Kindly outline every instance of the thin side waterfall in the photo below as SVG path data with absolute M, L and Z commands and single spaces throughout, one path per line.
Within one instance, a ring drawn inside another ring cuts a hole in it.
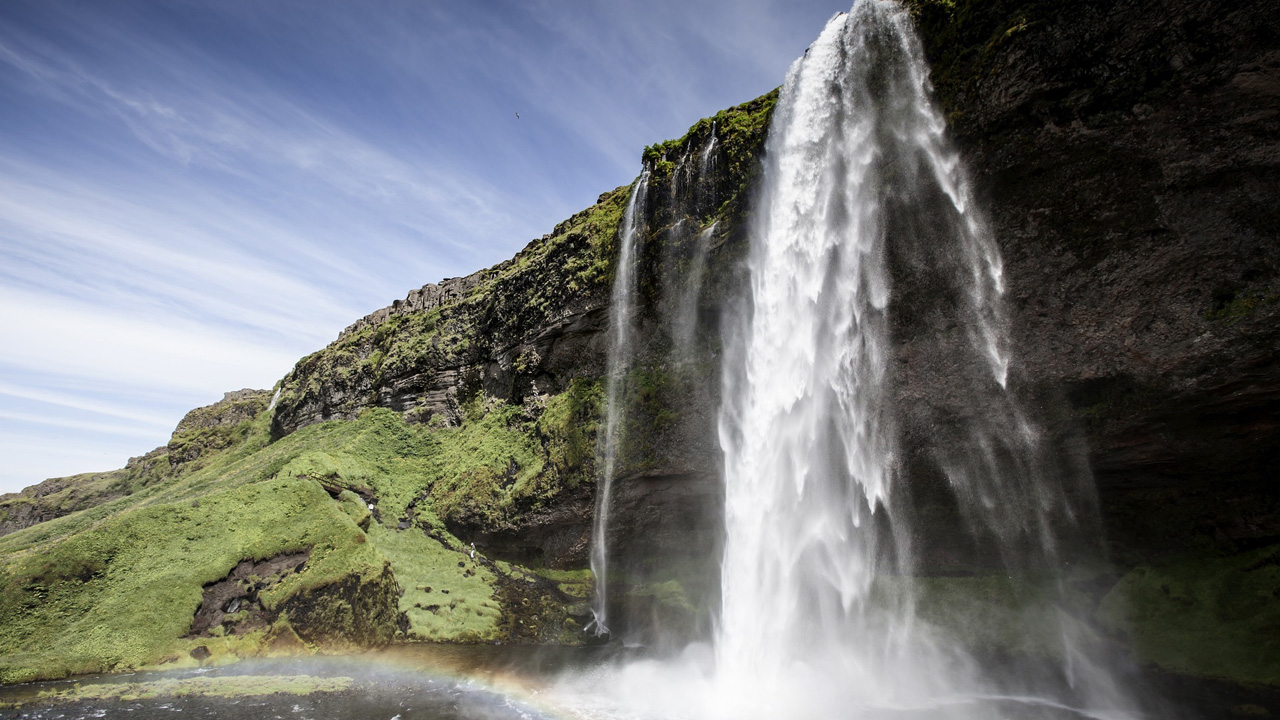
M 707 259 L 713 236 L 720 221 L 714 221 L 696 232 L 697 224 L 687 217 L 673 226 L 669 246 L 674 247 L 691 243 L 674 292 L 673 312 L 669 322 L 672 342 L 672 357 L 678 363 L 692 358 L 693 341 L 699 325 L 698 306 L 707 269 Z M 698 154 L 696 168 L 690 163 L 688 153 L 683 157 L 675 175 L 682 182 L 673 184 L 672 204 L 683 212 L 690 212 L 696 217 L 715 209 L 716 195 L 713 179 L 718 168 L 718 156 L 716 152 L 719 142 L 714 121 L 707 139 Z M 682 203 L 676 199 L 675 192 L 677 186 L 684 191 L 685 198 Z
M 710 137 L 700 156 L 700 172 L 704 177 L 715 170 L 716 164 L 716 159 L 715 152 L 718 142 L 715 122 L 713 121 L 711 126 Z M 711 201 L 714 202 L 714 196 Z
M 712 223 L 698 233 L 694 241 L 693 254 L 684 287 L 681 293 L 677 311 L 672 323 L 674 332 L 674 352 L 677 358 L 682 359 L 689 357 L 698 325 L 698 304 L 706 271 L 706 263 L 711 241 L 719 221 Z
M 615 273 L 609 331 L 610 345 L 607 364 L 605 430 L 601 440 L 603 461 L 596 493 L 595 519 L 591 540 L 590 567 L 595 580 L 595 594 L 592 605 L 593 621 L 587 629 L 600 637 L 608 634 L 607 600 L 608 592 L 608 535 L 612 485 L 617 468 L 622 432 L 627 373 L 631 365 L 637 283 L 635 262 L 637 238 L 644 220 L 643 212 L 649 177 L 647 168 L 634 185 L 623 217 L 619 234 L 619 252 Z

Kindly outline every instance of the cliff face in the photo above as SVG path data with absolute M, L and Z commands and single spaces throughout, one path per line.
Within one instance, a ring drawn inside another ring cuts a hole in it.
M 537 424 L 561 403 L 599 403 L 607 353 L 607 333 L 618 231 L 632 188 L 624 187 L 602 195 L 596 205 L 562 223 L 507 262 L 467 277 L 427 286 L 351 325 L 327 348 L 303 359 L 280 384 L 271 419 L 272 436 L 282 437 L 304 426 L 333 419 L 353 419 L 365 408 L 382 407 L 396 411 L 409 422 L 466 431 L 498 408 L 514 408 Z M 632 427 L 623 474 L 656 487 L 669 477 L 681 477 L 700 486 L 691 494 L 714 502 L 718 458 L 713 433 L 718 379 L 711 351 L 719 303 L 731 291 L 733 266 L 743 249 L 748 200 L 775 95 L 770 95 L 695 124 L 685 137 L 648 148 L 643 159 L 651 173 L 638 215 L 640 219 L 641 316 Z M 456 535 L 500 555 L 563 566 L 584 564 L 594 499 L 595 414 L 566 421 L 581 431 L 564 442 L 542 433 L 537 453 L 547 458 L 544 492 L 509 511 L 489 514 L 467 501 L 441 509 L 441 517 Z M 684 499 L 662 504 L 663 493 L 639 492 L 640 515 L 688 516 Z M 651 536 L 628 526 L 626 513 L 617 531 L 622 545 Z M 673 524 L 666 544 L 681 544 L 685 536 Z M 554 462 L 558 443 L 571 451 L 562 463 Z M 623 505 L 637 491 L 625 483 Z M 506 465 L 491 470 L 496 475 L 510 474 Z M 699 289 L 685 290 L 695 273 Z M 424 486 L 423 500 L 435 491 Z
M 1273 472 L 1280 457 L 1280 242 L 1280 210 L 1274 201 L 1280 184 L 1280 10 L 1273 3 L 1130 0 L 1120 2 L 919 4 L 918 14 L 953 130 L 976 177 L 1003 250 L 1019 360 L 1025 380 L 1047 396 L 1066 399 L 1087 440 L 1109 538 L 1119 558 L 1135 560 L 1209 543 L 1242 548 L 1280 537 L 1280 510 Z
M 1192 1 L 952 2 L 910 2 L 930 57 L 938 95 L 1002 248 L 1015 347 L 1013 381 L 1061 452 L 1051 463 L 1095 483 L 1109 551 L 1124 567 L 1197 553 L 1232 553 L 1280 539 L 1280 496 L 1274 486 L 1280 382 L 1280 215 L 1274 202 L 1280 184 L 1280 11 L 1270 4 Z M 696 600 L 713 598 L 715 587 L 693 587 L 716 552 L 719 452 L 713 433 L 718 402 L 718 319 L 726 304 L 738 302 L 752 191 L 765 125 L 743 122 L 733 141 L 722 116 L 717 146 L 701 122 L 687 137 L 645 151 L 650 176 L 639 231 L 640 316 L 611 543 L 628 573 L 636 617 L 652 613 L 639 598 L 658 576 L 639 570 L 646 558 L 662 556 Z M 276 433 L 376 404 L 422 419 L 458 424 L 458 399 L 482 395 L 525 406 L 540 393 L 558 393 L 572 377 L 600 378 L 604 365 L 610 267 L 584 283 L 565 274 L 585 264 L 608 266 L 627 190 L 620 189 L 521 254 L 544 261 L 512 263 L 422 292 L 359 323 L 322 354 L 303 361 L 288 378 L 272 424 Z M 927 258 L 922 221 L 907 219 L 890 250 L 894 274 L 895 384 L 908 477 L 926 519 L 921 544 L 926 572 L 970 572 L 982 554 L 956 546 L 956 518 L 929 447 L 959 441 L 946 433 L 972 410 L 953 404 L 941 338 L 952 331 L 914 312 L 931 301 L 913 274 Z M 554 527 L 513 515 L 505 526 L 445 518 L 458 536 L 512 549 L 534 538 L 586 536 L 590 496 L 579 492 L 549 502 Z M 425 333 L 431 349 L 376 370 L 379 349 Z M 582 562 L 580 542 L 557 562 Z

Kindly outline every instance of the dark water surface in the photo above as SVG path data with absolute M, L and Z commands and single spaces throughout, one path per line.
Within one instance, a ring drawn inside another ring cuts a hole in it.
M 481 646 L 413 645 L 363 655 L 246 661 L 223 667 L 87 676 L 64 680 L 0 687 L 0 703 L 23 702 L 23 708 L 0 709 L 0 718 L 19 720 L 87 720 L 91 718 L 128 718 L 132 720 L 172 720 L 176 717 L 287 720 L 551 720 L 558 718 L 624 720 L 671 718 L 704 720 L 725 718 L 727 708 L 706 704 L 696 679 L 668 675 L 656 686 L 627 674 L 625 667 L 645 664 L 647 652 L 617 647 L 571 648 L 524 646 Z M 165 697 L 135 700 L 109 699 L 54 703 L 36 700 L 39 694 L 97 685 L 121 685 L 200 678 L 245 678 L 309 677 L 321 681 L 349 677 L 351 685 L 345 690 L 299 695 L 286 693 L 232 698 L 210 697 Z M 881 720 L 1110 720 L 1113 715 L 1088 713 L 1034 697 L 959 697 L 915 707 L 885 708 L 845 706 L 834 717 Z M 1239 687 L 1190 682 L 1185 678 L 1148 677 L 1133 689 L 1144 694 L 1168 698 L 1160 711 L 1137 716 L 1145 720 L 1186 720 L 1240 716 L 1275 702 L 1276 694 L 1243 693 Z M 689 701 L 672 707 L 668 697 L 683 697 Z M 818 717 L 797 707 L 793 717 Z M 776 717 L 785 720 L 791 711 Z
M 551 717 L 524 699 L 535 694 L 530 688 L 575 664 L 599 661 L 590 650 L 475 646 L 418 646 L 359 656 L 261 660 L 250 660 L 222 667 L 90 676 L 0 688 L 0 702 L 23 702 L 24 707 L 0 710 L 0 717 L 36 720 L 86 720 L 90 718 L 129 718 L 137 720 L 172 720 L 175 716 L 190 718 L 261 718 L 269 720 L 538 720 Z M 231 678 L 245 676 L 274 677 L 351 678 L 349 689 L 305 695 L 279 694 L 232 698 L 210 697 L 165 697 L 138 700 L 100 699 L 50 704 L 36 699 L 40 692 L 66 690 L 75 685 L 128 684 L 199 678 Z

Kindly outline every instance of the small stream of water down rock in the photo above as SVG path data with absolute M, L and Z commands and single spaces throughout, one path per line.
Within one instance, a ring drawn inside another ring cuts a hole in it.
M 747 298 L 724 317 L 719 437 L 724 456 L 725 515 L 720 607 L 710 648 L 694 644 L 680 659 L 631 663 L 592 681 L 594 687 L 611 687 L 625 715 L 703 718 L 957 717 L 1133 717 L 1138 713 L 1101 646 L 1072 610 L 1071 573 L 1094 529 L 1091 479 L 1079 464 L 1053 447 L 1016 391 L 1021 372 L 1007 338 L 1000 253 L 971 193 L 960 159 L 947 143 L 944 120 L 931 101 L 927 67 L 906 10 L 890 0 L 858 0 L 850 13 L 836 16 L 789 73 L 770 127 L 763 186 L 753 211 Z M 927 597 L 931 581 L 921 569 L 919 538 L 930 529 L 914 505 L 913 488 L 904 482 L 901 414 L 895 389 L 895 332 L 907 312 L 937 332 L 930 361 L 908 371 L 936 375 L 944 397 L 923 424 L 937 441 L 927 459 L 947 487 L 967 546 L 984 558 L 991 575 L 1034 588 L 1039 610 L 1003 631 L 1046 639 L 1032 662 L 978 656 L 934 623 L 937 608 L 963 615 L 965 609 Z M 604 629 L 604 550 L 618 398 L 616 383 L 628 361 L 611 353 L 603 483 L 592 558 L 598 584 L 596 628 Z M 626 352 L 634 280 L 627 269 L 647 172 L 636 185 L 625 220 L 614 306 L 613 353 Z M 893 283 L 895 262 L 918 288 L 907 308 Z
M 630 367 L 636 293 L 635 257 L 637 236 L 644 219 L 643 211 L 649 176 L 647 170 L 636 182 L 632 190 L 619 232 L 619 256 L 613 290 L 613 309 L 609 330 L 610 345 L 608 357 L 606 392 L 608 399 L 601 452 L 603 460 L 596 503 L 590 566 L 596 580 L 595 597 L 592 608 L 594 618 L 587 630 L 601 636 L 608 633 L 607 606 L 604 599 L 608 597 L 608 552 L 605 540 L 609 524 L 611 488 L 617 468 L 620 438 L 622 431 L 622 404 L 618 399 L 626 396 L 627 371 Z

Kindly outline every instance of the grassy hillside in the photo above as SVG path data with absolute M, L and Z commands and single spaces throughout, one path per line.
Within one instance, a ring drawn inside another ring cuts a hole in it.
M 273 652 L 311 652 L 413 639 L 468 641 L 494 640 L 512 635 L 503 596 L 548 596 L 538 609 L 556 616 L 529 618 L 548 630 L 537 637 L 553 641 L 578 624 L 564 621 L 577 601 L 527 570 L 497 565 L 448 534 L 437 512 L 479 512 L 499 517 L 553 496 L 564 483 L 582 479 L 556 470 L 566 448 L 595 442 L 592 434 L 573 442 L 580 427 L 561 411 L 570 398 L 556 397 L 539 413 L 477 398 L 461 427 L 409 426 L 390 410 L 368 409 L 355 421 L 335 421 L 312 426 L 271 443 L 266 410 L 234 427 L 235 443 L 171 468 L 163 478 L 130 494 L 0 538 L 0 683 L 167 663 L 189 664 Z M 259 562 L 301 551 L 309 554 L 300 568 L 249 580 L 256 586 L 232 590 L 244 610 L 226 603 L 214 610 L 222 621 L 195 635 L 191 626 L 208 588 L 227 577 L 243 560 Z M 188 445 L 200 431 L 186 431 Z

